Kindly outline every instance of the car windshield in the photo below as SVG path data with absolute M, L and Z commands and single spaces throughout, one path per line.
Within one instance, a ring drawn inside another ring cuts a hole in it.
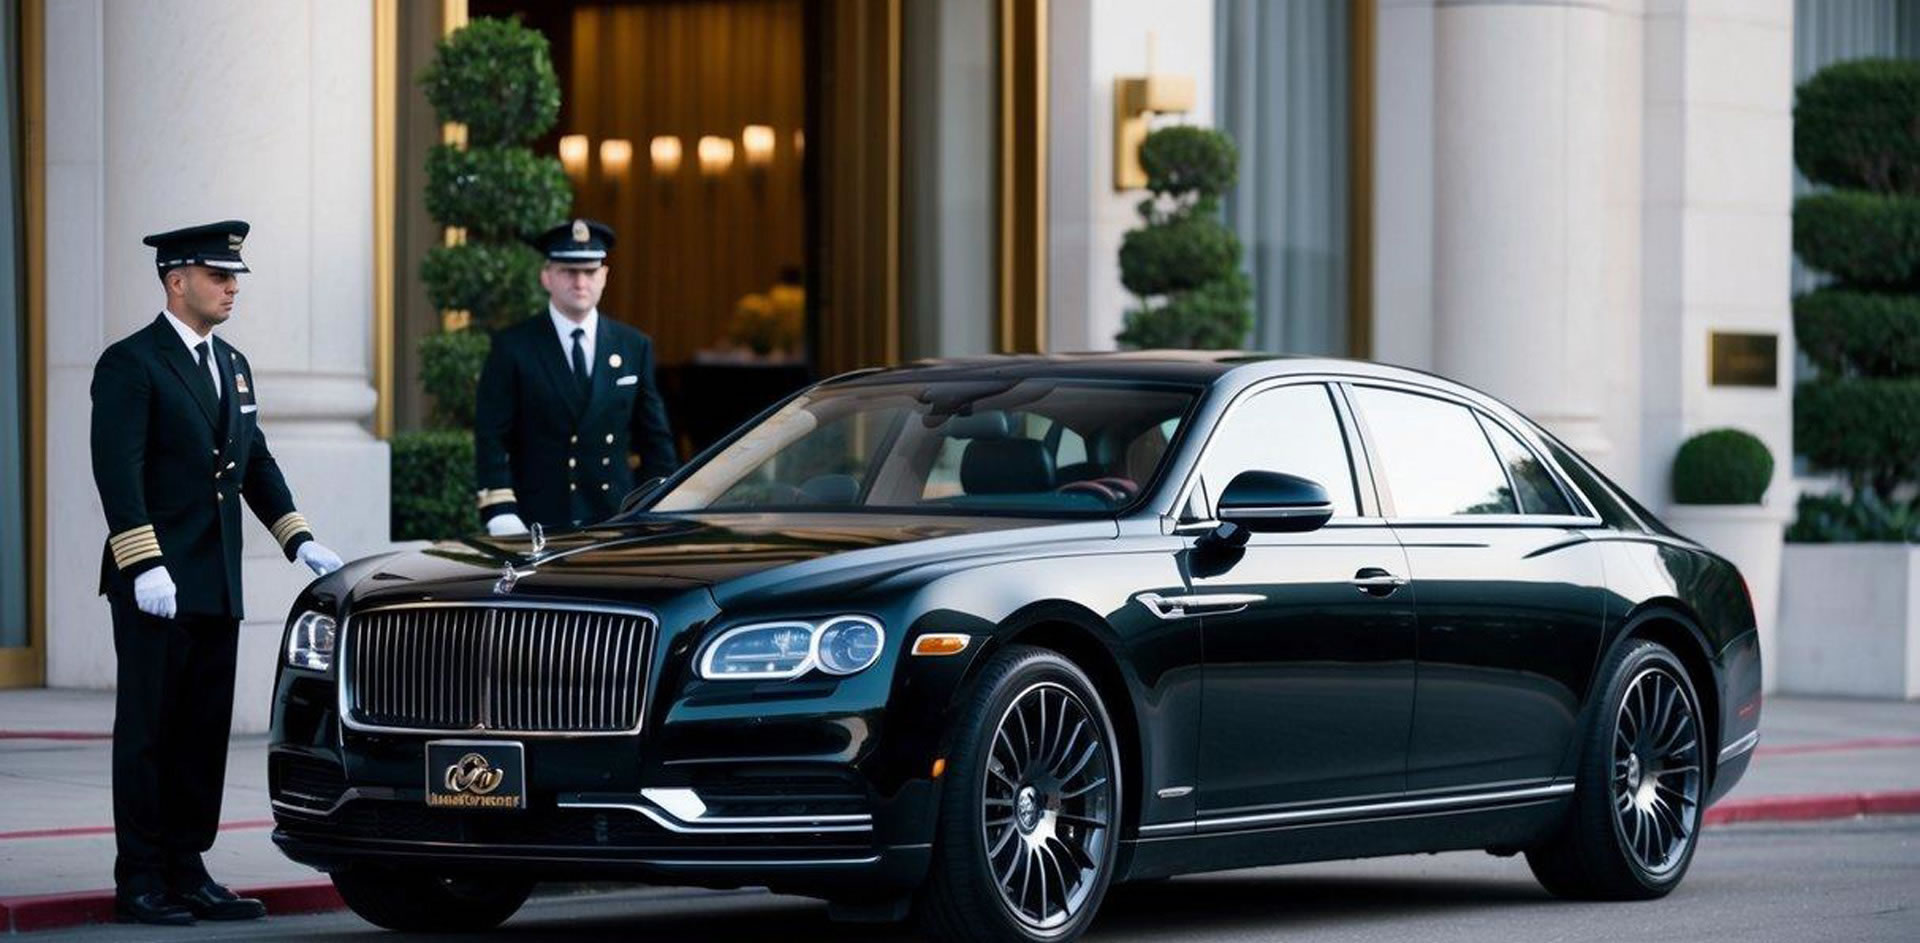
M 1031 514 L 1105 514 L 1130 505 L 1152 485 L 1198 391 L 1193 388 L 1038 379 L 995 379 L 861 384 L 810 389 L 746 431 L 674 483 L 646 509 L 655 513 L 711 510 L 826 509 Z

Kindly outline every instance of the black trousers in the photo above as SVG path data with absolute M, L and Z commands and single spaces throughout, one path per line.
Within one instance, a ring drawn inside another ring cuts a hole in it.
M 171 620 L 140 613 L 129 594 L 111 593 L 118 682 L 113 749 L 113 792 L 117 856 L 114 881 L 123 893 L 189 889 L 208 879 L 200 855 L 212 846 L 217 832 L 224 782 L 235 675 L 238 623 L 232 618 L 183 615 Z

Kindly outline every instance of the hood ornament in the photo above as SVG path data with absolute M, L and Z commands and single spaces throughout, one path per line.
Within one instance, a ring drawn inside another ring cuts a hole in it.
M 493 586 L 493 593 L 503 595 L 508 594 L 512 592 L 520 575 L 509 561 L 504 567 L 502 575 Z
M 543 527 L 540 523 L 536 522 L 530 526 L 531 554 L 537 557 L 543 553 L 546 543 Z

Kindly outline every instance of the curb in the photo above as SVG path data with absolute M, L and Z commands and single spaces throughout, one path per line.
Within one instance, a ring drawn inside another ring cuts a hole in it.
M 111 923 L 114 919 L 114 893 L 111 889 L 0 898 L 0 933 L 19 933 L 89 924 Z M 345 905 L 329 881 L 306 882 L 238 888 L 236 894 L 260 899 L 266 906 L 270 917 L 340 910 Z
M 1851 818 L 1868 815 L 1920 814 L 1920 790 L 1788 796 L 1768 796 L 1719 803 L 1705 813 L 1704 825 L 1720 825 L 1747 822 L 1791 822 Z

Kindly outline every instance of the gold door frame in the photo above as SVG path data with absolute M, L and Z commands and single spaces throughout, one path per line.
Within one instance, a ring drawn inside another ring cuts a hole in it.
M 20 80 L 23 138 L 26 264 L 27 390 L 27 507 L 28 525 L 26 562 L 28 645 L 0 650 L 0 688 L 39 687 L 45 684 L 46 656 L 46 552 L 47 545 L 46 392 L 47 384 L 44 222 L 45 200 L 44 0 L 21 0 L 18 23 L 21 43 Z
M 1035 353 L 1047 350 L 1047 260 L 1048 62 L 1048 0 L 998 0 L 998 132 L 996 249 L 997 313 L 994 348 L 1001 353 Z

